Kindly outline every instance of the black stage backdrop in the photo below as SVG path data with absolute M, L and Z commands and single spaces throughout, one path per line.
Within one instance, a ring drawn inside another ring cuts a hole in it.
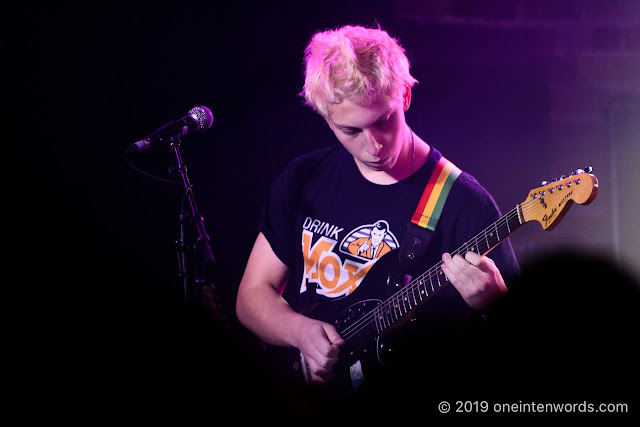
M 470 50 L 461 53 L 468 61 L 458 60 L 445 46 L 460 47 L 457 35 L 424 27 L 425 39 L 408 38 L 417 31 L 399 24 L 392 1 L 340 2 L 224 2 L 195 0 L 186 2 L 72 2 L 13 5 L 6 14 L 3 91 L 6 107 L 3 169 L 5 196 L 5 299 L 8 329 L 15 343 L 8 346 L 14 356 L 15 396 L 31 402 L 57 402 L 49 408 L 63 415 L 86 408 L 102 413 L 140 407 L 144 398 L 194 401 L 194 407 L 227 414 L 231 400 L 251 401 L 260 411 L 277 400 L 265 392 L 270 381 L 261 368 L 259 343 L 232 321 L 232 331 L 222 328 L 205 312 L 184 304 L 175 246 L 183 187 L 155 181 L 132 170 L 123 160 L 124 149 L 165 123 L 180 117 L 195 105 L 209 106 L 216 120 L 206 133 L 183 137 L 183 154 L 219 267 L 218 285 L 231 318 L 236 289 L 255 236 L 262 201 L 271 182 L 292 158 L 335 142 L 326 124 L 300 101 L 303 50 L 312 32 L 345 24 L 381 25 L 405 44 L 419 81 L 407 119 L 414 129 L 486 184 L 503 210 L 508 210 L 549 173 L 562 174 L 537 158 L 546 148 L 549 103 L 544 72 L 516 40 L 482 60 Z M 168 148 L 160 146 L 131 157 L 137 166 L 164 178 L 175 159 Z M 517 182 L 495 174 L 499 166 L 509 176 L 518 171 L 536 180 Z M 313 406 L 290 393 L 302 412 Z M 532 160 L 518 166 L 507 160 L 515 156 Z M 502 155 L 488 157 L 482 147 Z M 426 59 L 411 52 L 428 52 Z M 147 411 L 161 414 L 155 405 Z M 513 140 L 527 141 L 518 148 Z M 255 403 L 268 396 L 266 404 Z

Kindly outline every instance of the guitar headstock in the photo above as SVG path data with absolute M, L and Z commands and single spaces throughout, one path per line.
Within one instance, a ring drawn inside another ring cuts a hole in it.
M 598 179 L 591 173 L 593 168 L 589 167 L 584 170 L 578 169 L 567 177 L 563 176 L 551 182 L 544 181 L 541 186 L 530 190 L 527 199 L 519 205 L 524 222 L 535 220 L 539 222 L 545 230 L 551 230 L 558 224 L 573 203 L 584 204 L 589 204 L 595 199 L 598 189 Z

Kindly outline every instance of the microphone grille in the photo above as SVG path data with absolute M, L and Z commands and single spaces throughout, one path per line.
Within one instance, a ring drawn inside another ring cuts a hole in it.
M 209 129 L 212 125 L 213 121 L 213 117 L 212 113 L 208 107 L 202 106 L 196 106 L 189 111 L 189 115 L 196 121 L 197 125 L 197 131 L 203 131 Z

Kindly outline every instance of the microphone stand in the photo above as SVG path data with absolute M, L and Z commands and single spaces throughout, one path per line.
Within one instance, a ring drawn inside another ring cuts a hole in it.
M 170 138 L 169 142 L 177 160 L 177 170 L 180 174 L 185 191 L 181 204 L 180 221 L 180 235 L 176 243 L 178 254 L 178 276 L 183 279 L 184 296 L 185 302 L 200 304 L 204 303 L 203 287 L 207 285 L 212 287 L 215 292 L 215 285 L 212 280 L 215 264 L 215 260 L 210 243 L 210 238 L 205 229 L 203 217 L 198 208 L 195 199 L 192 185 L 189 179 L 186 166 L 183 161 L 180 149 L 181 142 L 179 135 Z M 187 224 L 192 224 L 193 242 L 187 244 Z M 193 253 L 194 259 L 189 263 L 188 253 Z M 195 277 L 190 277 L 193 272 Z

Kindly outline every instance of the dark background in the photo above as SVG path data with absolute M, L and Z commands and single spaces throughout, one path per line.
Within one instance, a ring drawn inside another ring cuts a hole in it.
M 550 179 L 588 164 L 610 173 L 607 143 L 573 151 L 580 138 L 560 141 L 553 121 L 558 109 L 557 79 L 549 76 L 565 63 L 548 55 L 552 41 L 532 27 L 512 32 L 509 27 L 449 26 L 446 20 L 409 21 L 403 11 L 422 8 L 425 16 L 437 8 L 412 2 L 377 1 L 267 2 L 199 2 L 63 3 L 13 5 L 6 16 L 3 91 L 11 112 L 5 120 L 4 176 L 6 225 L 5 300 L 22 361 L 48 379 L 47 391 L 66 381 L 83 384 L 109 382 L 119 369 L 103 370 L 106 364 L 143 374 L 154 385 L 158 366 L 174 375 L 216 364 L 202 359 L 200 351 L 220 348 L 207 340 L 211 336 L 235 347 L 237 336 L 253 350 L 256 343 L 242 332 L 221 335 L 206 313 L 183 307 L 175 246 L 182 187 L 154 181 L 131 170 L 122 158 L 125 148 L 167 122 L 183 116 L 195 105 L 209 106 L 216 120 L 206 133 L 183 137 L 183 154 L 216 256 L 225 307 L 232 315 L 235 292 L 255 236 L 262 201 L 272 181 L 292 158 L 336 142 L 327 125 L 301 101 L 303 51 L 312 33 L 346 24 L 379 25 L 401 40 L 413 65 L 412 73 L 419 81 L 406 119 L 413 129 L 488 188 L 503 211 L 509 210 L 543 179 Z M 533 224 L 512 241 L 524 266 L 561 248 L 586 250 L 613 261 L 611 229 L 585 212 L 589 208 L 598 219 L 610 217 L 611 192 L 603 192 L 590 208 L 575 206 L 556 233 L 546 234 Z M 175 160 L 168 147 L 158 146 L 130 158 L 137 166 L 162 177 Z M 490 7 L 482 19 L 506 20 L 522 2 L 502 2 L 504 9 Z M 477 11 L 469 2 L 436 2 L 467 18 Z M 88 375 L 67 375 L 77 367 Z M 49 369 L 62 362 L 63 370 Z M 199 355 L 194 362 L 187 353 Z

